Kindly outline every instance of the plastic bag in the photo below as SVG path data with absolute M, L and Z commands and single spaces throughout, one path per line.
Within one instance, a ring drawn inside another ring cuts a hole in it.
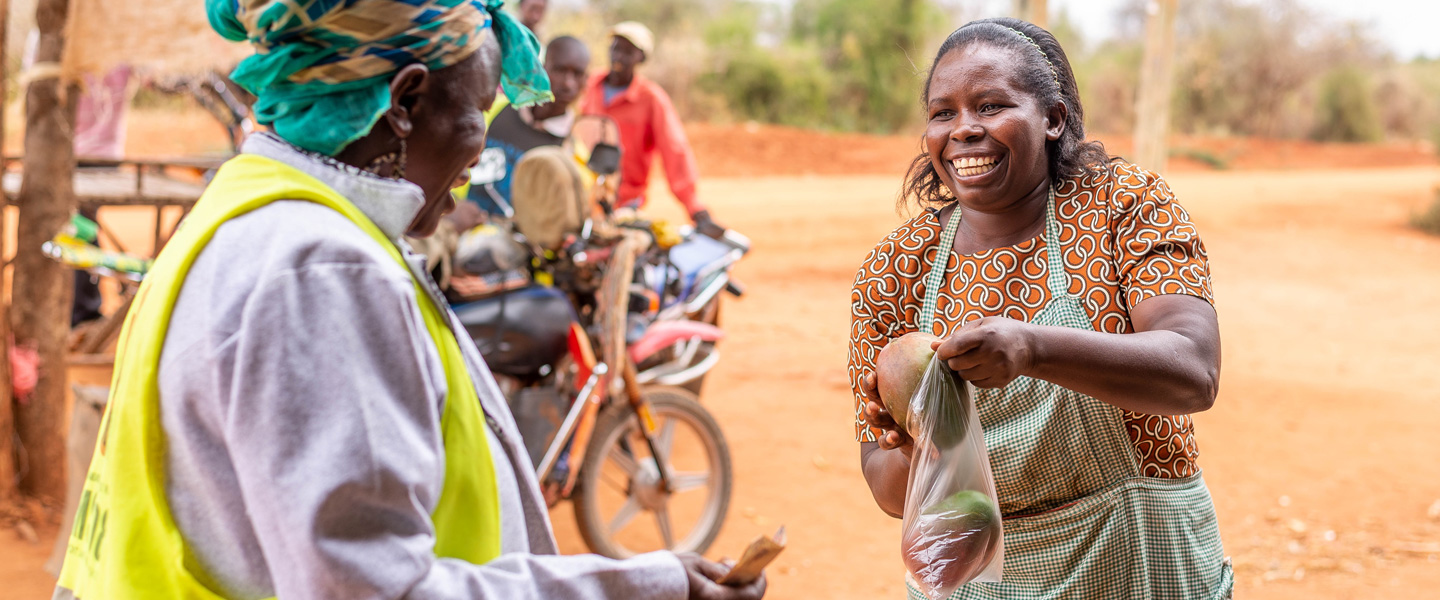
M 931 361 L 910 403 L 907 426 L 915 439 L 902 527 L 902 558 L 916 586 L 933 600 L 945 599 L 967 582 L 999 582 L 1003 564 L 1003 527 L 982 430 L 968 385 L 936 357 Z

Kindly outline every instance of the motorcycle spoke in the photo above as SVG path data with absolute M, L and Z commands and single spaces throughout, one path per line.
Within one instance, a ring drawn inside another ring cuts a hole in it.
M 621 448 L 617 447 L 610 450 L 609 459 L 629 477 L 634 478 L 639 469 L 639 465 L 631 454 Z
M 629 486 L 629 478 L 623 483 L 602 470 L 600 474 L 600 479 L 604 481 L 607 485 L 624 495 L 629 495 L 630 491 Z
M 630 497 L 612 519 L 610 525 L 610 530 L 612 535 L 616 534 L 623 528 L 629 524 L 638 513 L 640 509 L 639 503 L 634 497 Z
M 665 548 L 669 549 L 674 547 L 674 543 L 668 507 L 661 506 L 654 511 L 661 537 Z
M 672 474 L 672 485 L 675 493 L 679 493 L 704 487 L 710 484 L 710 472 L 676 472 Z
M 673 442 L 676 420 L 672 418 L 667 420 L 660 426 L 656 441 L 656 445 L 659 450 L 664 456 L 668 460 Z

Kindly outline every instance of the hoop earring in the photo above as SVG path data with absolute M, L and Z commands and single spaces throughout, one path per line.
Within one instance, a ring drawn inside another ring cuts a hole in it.
M 403 179 L 407 163 L 407 143 L 405 138 L 400 138 L 400 147 L 398 157 L 392 170 L 392 178 L 396 180 Z
M 407 143 L 405 138 L 400 138 L 400 149 L 396 152 L 391 152 L 380 156 L 371 161 L 365 168 L 365 170 L 377 175 L 388 166 L 390 170 L 390 178 L 394 180 L 403 180 L 408 159 L 407 152 Z

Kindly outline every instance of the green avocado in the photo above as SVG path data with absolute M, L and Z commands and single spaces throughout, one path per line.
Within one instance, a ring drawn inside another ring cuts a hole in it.
M 994 501 L 985 493 L 974 490 L 964 490 L 955 493 L 941 501 L 927 507 L 922 512 L 926 514 L 941 516 L 952 515 L 973 515 L 983 522 L 996 521 L 997 511 Z
M 1000 536 L 1001 522 L 996 505 L 985 493 L 972 490 L 965 490 L 953 494 L 940 502 L 925 508 L 921 513 L 935 517 L 935 525 L 951 532 L 968 534 L 969 543 L 965 544 L 970 550 L 969 554 L 985 556 Z
M 902 539 L 902 558 L 911 572 L 922 583 L 932 589 L 949 589 L 974 579 L 991 562 L 999 547 L 1002 534 L 1002 526 L 996 505 L 987 495 L 978 491 L 966 490 L 955 493 L 941 501 L 924 508 L 916 526 Z M 936 560 L 937 556 L 947 560 Z

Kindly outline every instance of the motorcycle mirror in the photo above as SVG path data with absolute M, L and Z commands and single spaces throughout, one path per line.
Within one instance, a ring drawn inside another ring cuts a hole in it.
M 620 148 L 612 144 L 601 142 L 594 145 L 586 166 L 593 172 L 600 175 L 612 175 L 619 171 L 621 154 Z
M 470 172 L 470 181 L 472 185 L 483 185 L 495 183 L 503 179 L 506 173 L 506 166 L 507 162 L 503 150 L 497 147 L 490 147 L 481 152 L 477 165 Z

